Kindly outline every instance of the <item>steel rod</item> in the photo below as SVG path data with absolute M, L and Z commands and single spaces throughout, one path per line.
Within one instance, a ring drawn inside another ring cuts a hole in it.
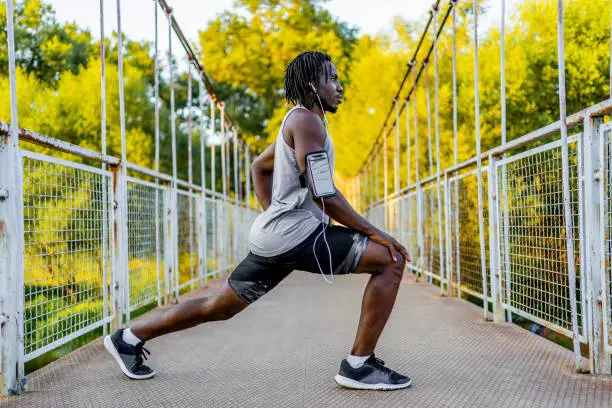
M 577 316 L 576 285 L 576 275 L 574 253 L 574 241 L 573 224 L 569 177 L 569 166 L 567 132 L 566 109 L 565 57 L 564 36 L 564 17 L 563 0 L 558 0 L 558 17 L 557 22 L 558 44 L 558 65 L 559 99 L 561 129 L 562 152 L 562 168 L 563 200 L 566 242 L 570 304 L 571 313 L 572 333 L 573 346 L 575 359 L 576 369 L 580 370 L 582 357 L 581 356 Z
M 480 251 L 483 292 L 484 303 L 483 304 L 484 318 L 488 318 L 488 294 L 486 270 L 486 257 L 484 235 L 483 202 L 483 191 L 482 168 L 481 147 L 480 124 L 479 82 L 478 63 L 478 0 L 473 0 L 474 28 L 473 34 L 474 36 L 474 90 L 475 100 L 474 104 L 475 112 L 476 155 L 477 163 L 478 195 L 478 215 L 479 229 Z

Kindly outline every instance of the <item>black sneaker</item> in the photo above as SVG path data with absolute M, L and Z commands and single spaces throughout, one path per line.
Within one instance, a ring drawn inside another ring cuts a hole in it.
M 138 380 L 147 379 L 153 377 L 156 373 L 150 368 L 143 364 L 143 358 L 147 359 L 146 355 L 151 353 L 143 347 L 144 343 L 143 341 L 134 346 L 128 344 L 122 340 L 123 330 L 125 329 L 120 329 L 113 334 L 105 337 L 104 342 L 105 347 L 118 363 L 121 370 L 127 377 Z
M 393 390 L 405 388 L 411 386 L 411 379 L 396 372 L 386 367 L 383 361 L 377 358 L 372 354 L 365 362 L 362 367 L 355 369 L 350 365 L 346 359 L 341 362 L 340 371 L 335 377 L 335 381 L 340 385 L 344 387 L 356 389 L 381 390 Z

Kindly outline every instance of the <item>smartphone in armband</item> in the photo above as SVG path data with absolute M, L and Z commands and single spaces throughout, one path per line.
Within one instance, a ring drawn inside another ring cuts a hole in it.
M 322 151 L 308 153 L 305 158 L 306 160 L 306 171 L 300 177 L 303 186 L 308 187 L 312 194 L 313 198 L 317 199 L 335 196 L 336 190 L 333 181 L 333 176 L 330 165 L 327 152 Z

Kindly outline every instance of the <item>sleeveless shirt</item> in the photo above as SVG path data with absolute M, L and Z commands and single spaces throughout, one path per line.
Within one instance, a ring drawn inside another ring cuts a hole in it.
M 297 109 L 307 109 L 298 105 L 288 112 L 282 122 L 275 144 L 275 150 L 271 206 L 267 210 L 258 216 L 251 227 L 249 235 L 249 245 L 251 252 L 258 256 L 269 257 L 276 256 L 286 252 L 298 245 L 314 232 L 323 222 L 328 223 L 330 218 L 325 215 L 313 200 L 310 192 L 307 187 L 302 187 L 299 180 L 300 173 L 296 159 L 295 150 L 288 145 L 283 136 L 283 128 L 288 117 Z M 333 143 L 326 128 L 326 138 L 324 148 L 328 155 L 332 176 L 334 171 L 335 157 Z

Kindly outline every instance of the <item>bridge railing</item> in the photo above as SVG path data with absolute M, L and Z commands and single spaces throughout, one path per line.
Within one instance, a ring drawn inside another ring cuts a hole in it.
M 524 318 L 572 339 L 576 370 L 600 374 L 612 374 L 612 286 L 611 279 L 612 207 L 610 203 L 612 168 L 609 125 L 612 98 L 570 116 L 566 115 L 564 1 L 556 1 L 558 97 L 559 120 L 507 143 L 505 60 L 505 1 L 501 0 L 499 88 L 500 121 L 498 129 L 491 129 L 492 110 L 489 99 L 487 132 L 501 135 L 498 145 L 485 153 L 481 153 L 481 137 L 479 75 L 479 1 L 471 1 L 470 19 L 458 20 L 470 26 L 469 46 L 457 51 L 457 1 L 435 3 L 378 135 L 355 179 L 355 184 L 363 186 L 361 198 L 371 221 L 403 240 L 413 257 L 407 268 L 440 287 L 441 293 L 453 296 L 470 295 L 482 301 L 484 317 L 498 322 Z M 471 159 L 459 164 L 458 136 L 471 126 L 462 110 L 463 119 L 459 121 L 459 101 L 465 106 L 467 94 L 473 99 L 475 152 Z M 468 49 L 473 52 L 473 89 L 458 89 L 456 59 Z M 440 88 L 438 38 L 442 36 L 452 61 L 449 80 Z M 453 166 L 441 155 L 440 134 L 450 135 L 452 121 Z M 424 150 L 428 153 L 427 167 L 421 162 Z M 428 142 L 424 149 L 418 144 L 425 136 Z M 440 101 L 453 108 L 441 111 Z M 400 189 L 404 170 L 407 186 Z M 489 86 L 486 93 L 498 92 Z
M 493 321 L 511 321 L 521 317 L 568 337 L 576 337 L 580 343 L 588 345 L 591 368 L 596 373 L 596 365 L 605 373 L 612 351 L 612 154 L 612 125 L 607 122 L 612 112 L 612 100 L 608 100 L 568 117 L 569 136 L 567 140 L 571 214 L 573 218 L 575 282 L 570 280 L 565 229 L 563 191 L 562 141 L 559 133 L 560 121 L 482 153 L 484 253 L 480 249 L 476 157 L 443 170 L 438 180 L 437 174 L 377 201 L 373 189 L 366 190 L 366 215 L 374 224 L 395 234 L 407 247 L 412 257 L 408 268 L 431 283 L 439 285 L 442 294 L 453 296 L 469 295 L 483 300 L 485 314 L 491 309 Z M 441 196 L 441 209 L 437 204 L 438 188 Z
M 106 333 L 129 323 L 132 316 L 140 308 L 177 302 L 179 294 L 204 285 L 212 278 L 226 274 L 247 254 L 248 228 L 259 211 L 251 205 L 250 146 L 238 137 L 238 131 L 213 89 L 165 0 L 154 1 L 156 35 L 158 27 L 157 10 L 166 14 L 170 45 L 168 60 L 170 68 L 170 116 L 160 118 L 160 80 L 155 80 L 155 170 L 127 161 L 125 120 L 130 117 L 124 106 L 122 63 L 121 2 L 117 0 L 120 125 L 121 141 L 121 158 L 106 154 L 106 117 L 105 58 L 101 58 L 101 151 L 92 150 L 19 127 L 13 27 L 13 0 L 6 1 L 11 96 L 11 123 L 0 122 L 0 394 L 21 393 L 25 379 L 24 364 L 96 329 Z M 188 64 L 188 98 L 175 106 L 172 38 L 181 44 L 180 50 Z M 172 174 L 160 171 L 160 123 L 163 119 L 171 128 Z M 179 164 L 177 154 L 177 128 L 188 140 L 188 150 Z M 200 156 L 200 185 L 193 182 L 192 156 Z M 199 86 L 199 107 L 193 107 L 192 81 Z M 188 180 L 181 180 L 177 172 L 179 165 L 188 167 Z M 159 78 L 157 40 L 155 46 L 155 77 Z M 200 152 L 190 151 L 194 138 L 199 142 Z M 177 111 L 184 116 L 181 128 L 176 121 Z
M 151 182 L 142 178 L 142 174 L 121 178 L 118 166 L 105 171 L 98 167 L 21 149 L 23 161 L 24 255 L 23 361 L 27 362 L 81 335 L 112 322 L 129 324 L 130 314 L 139 308 L 154 303 L 160 305 L 176 299 L 180 291 L 204 285 L 207 280 L 230 270 L 246 252 L 244 237 L 256 212 L 241 202 L 214 195 L 198 186 L 180 183 L 191 189 L 173 188 L 171 182 Z M 120 203 L 117 199 L 122 189 L 126 192 L 127 214 L 117 213 Z M 125 256 L 128 264 L 122 264 L 119 256 Z M 127 252 L 117 247 L 120 241 Z

